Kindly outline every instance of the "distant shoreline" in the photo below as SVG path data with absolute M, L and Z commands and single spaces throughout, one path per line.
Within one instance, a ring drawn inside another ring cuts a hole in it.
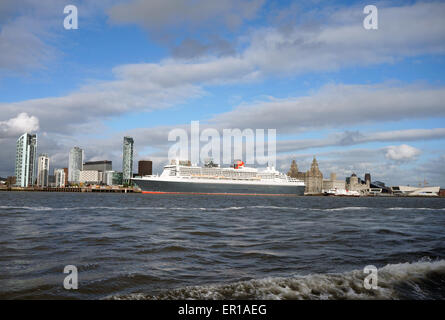
M 141 190 L 137 188 L 130 187 L 126 188 L 121 187 L 119 188 L 101 188 L 79 187 L 55 188 L 41 188 L 29 187 L 31 188 L 13 187 L 10 188 L 6 187 L 0 187 L 0 191 L 11 192 L 52 192 L 75 193 L 125 193 L 137 193 L 142 194 Z M 363 195 L 357 196 L 337 195 L 328 195 L 321 193 L 315 194 L 307 194 L 297 197 L 316 197 L 339 198 L 445 198 L 445 196 L 424 196 L 418 195 L 414 196 L 404 195 Z M 245 196 L 244 194 L 238 194 L 241 196 Z M 185 194 L 183 195 L 194 195 L 192 194 Z M 217 195 L 225 195 L 223 194 L 214 194 Z
M 135 188 L 131 187 L 108 188 L 78 187 L 70 187 L 58 188 L 48 187 L 44 188 L 34 187 L 25 188 L 19 187 L 0 187 L 0 191 L 4 191 L 27 192 L 59 192 L 82 193 L 141 193 L 140 189 Z

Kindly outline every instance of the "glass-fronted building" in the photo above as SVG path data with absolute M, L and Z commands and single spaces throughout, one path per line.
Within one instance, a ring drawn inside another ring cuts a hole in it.
M 112 175 L 111 181 L 111 185 L 122 185 L 123 183 L 123 173 L 121 172 L 113 172 Z
M 31 186 L 35 183 L 36 177 L 36 166 L 35 168 L 37 145 L 37 138 L 36 134 L 25 133 L 18 138 L 16 145 L 16 160 L 15 167 L 16 185 L 22 187 L 26 187 Z
M 122 169 L 123 179 L 123 183 L 130 184 L 133 173 L 133 160 L 134 146 L 134 142 L 133 138 L 125 136 L 123 142 L 123 164 Z
M 75 147 L 70 150 L 69 157 L 68 178 L 68 182 L 71 183 L 79 183 L 80 175 L 80 171 L 84 170 L 83 169 L 83 164 L 84 152 L 81 148 L 77 147 Z

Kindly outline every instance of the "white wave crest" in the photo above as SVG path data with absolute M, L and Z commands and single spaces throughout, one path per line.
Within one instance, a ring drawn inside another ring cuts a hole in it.
M 390 264 L 378 269 L 378 289 L 364 289 L 364 279 L 367 275 L 361 269 L 343 273 L 325 274 L 315 274 L 285 278 L 269 278 L 252 280 L 220 285 L 207 285 L 181 288 L 166 291 L 154 296 L 138 293 L 126 295 L 119 295 L 108 297 L 108 299 L 261 299 L 270 300 L 293 299 L 399 299 L 397 284 L 406 283 L 411 285 L 413 291 L 420 290 L 416 283 L 425 279 L 429 272 L 437 272 L 445 276 L 445 260 L 433 261 L 422 261 L 411 263 Z M 417 297 L 422 297 L 421 293 L 417 292 Z
M 434 211 L 444 211 L 445 209 L 445 208 L 424 208 L 426 207 L 421 208 L 417 208 L 399 207 L 394 207 L 390 208 L 385 208 L 388 210 L 392 210 L 396 211 L 403 210 L 417 210 Z
M 25 210 L 30 211 L 49 211 L 60 210 L 64 211 L 75 210 L 168 210 L 191 211 L 195 210 L 204 211 L 234 211 L 246 209 L 260 209 L 283 210 L 313 211 L 320 212 L 352 211 L 357 210 L 370 210 L 374 209 L 396 211 L 408 210 L 431 211 L 445 211 L 445 208 L 422 208 L 400 207 L 381 208 L 373 207 L 350 207 L 328 208 L 313 208 L 297 207 L 275 206 L 245 206 L 217 207 L 157 207 L 149 206 L 133 207 L 111 206 L 101 206 L 79 207 L 47 207 L 39 206 L 35 207 L 23 206 L 0 206 L 0 209 Z

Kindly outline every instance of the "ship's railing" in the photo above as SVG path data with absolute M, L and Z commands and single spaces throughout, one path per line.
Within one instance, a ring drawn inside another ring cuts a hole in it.
M 207 179 L 213 179 L 218 180 L 216 179 L 231 180 L 261 180 L 261 178 L 256 176 L 251 177 L 235 176 L 227 177 L 229 176 L 217 176 L 213 175 L 195 174 L 190 174 L 192 175 L 182 176 L 180 177 L 184 178 L 188 178 Z
M 292 182 L 303 182 L 302 180 L 291 177 L 288 177 L 287 175 L 287 181 Z M 284 178 L 286 179 L 286 175 Z
M 179 173 L 180 176 L 205 176 L 220 177 L 235 178 L 239 177 L 244 178 L 253 178 L 257 177 L 257 174 L 253 172 L 238 172 L 224 171 L 214 172 L 198 171 L 196 170 L 195 172 L 191 171 L 186 171 L 180 170 Z

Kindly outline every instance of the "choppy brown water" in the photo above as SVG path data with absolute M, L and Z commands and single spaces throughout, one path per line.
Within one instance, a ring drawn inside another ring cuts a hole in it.
M 319 197 L 277 198 L 213 196 L 185 196 L 120 194 L 21 193 L 5 192 L 0 194 L 0 298 L 7 299 L 100 299 L 104 298 L 135 299 L 341 299 L 349 298 L 420 299 L 445 299 L 445 199 L 399 198 L 337 198 Z M 76 265 L 79 271 L 79 290 L 71 291 L 63 289 L 64 265 Z M 379 289 L 372 291 L 363 288 L 363 267 L 373 265 L 379 268 Z

